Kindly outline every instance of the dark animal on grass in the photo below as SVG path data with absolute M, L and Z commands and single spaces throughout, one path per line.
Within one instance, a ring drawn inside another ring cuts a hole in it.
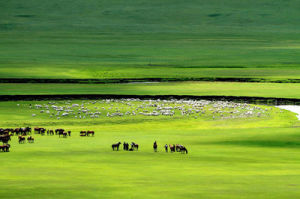
M 45 128 L 35 127 L 34 129 L 34 133 L 41 134 L 41 133 L 44 134 L 46 130 Z
M 176 152 L 180 152 L 180 150 L 182 146 L 183 145 L 176 144 L 175 148 L 176 150 Z
M 54 131 L 52 130 L 50 130 L 49 133 L 50 135 L 54 135 Z
M 127 151 L 134 151 L 134 148 L 132 147 Z
M 170 143 L 169 147 L 171 152 L 175 152 L 175 145 L 173 144 L 172 146 Z
M 24 143 L 25 143 L 25 137 L 21 136 L 18 136 L 19 144 Z
M 138 150 L 139 146 L 139 145 L 133 142 L 131 144 L 131 148 Z
M 64 132 L 64 129 L 56 129 L 55 132 L 56 136 L 57 135 L 60 133 Z
M 0 137 L 0 141 L 4 143 L 9 143 L 7 142 L 11 140 L 11 136 L 7 134 L 5 135 L 1 135 Z
M 129 144 L 125 142 L 123 144 L 123 150 L 128 151 L 129 149 Z
M 31 136 L 30 135 L 27 139 L 28 143 L 34 143 L 34 138 Z
M 68 131 L 68 136 L 71 136 L 71 131 Z
M 66 138 L 68 134 L 67 132 L 63 131 L 59 131 L 58 133 L 59 137 L 63 136 L 61 137 Z
M 46 129 L 42 128 L 40 131 L 41 136 L 42 135 L 45 135 Z
M 156 153 L 157 151 L 157 142 L 155 141 L 153 145 L 153 148 Z
M 180 152 L 183 153 L 189 154 L 188 153 L 188 149 L 187 151 L 186 147 L 182 146 L 180 148 Z
M 81 131 L 80 134 L 80 136 L 86 136 L 86 134 L 87 136 L 86 131 Z
M 7 152 L 9 152 L 10 146 L 9 144 L 4 144 L 6 145 L 0 146 L 0 151 Z
M 90 135 L 94 136 L 94 131 L 87 131 L 87 136 L 91 136 Z
M 31 134 L 31 128 L 30 127 L 26 127 L 24 128 L 20 128 L 19 131 L 21 134 L 25 136 L 26 135 Z
M 112 149 L 115 150 L 115 148 L 118 152 L 119 148 L 119 147 L 121 143 L 121 142 L 119 142 L 115 144 L 112 144 Z

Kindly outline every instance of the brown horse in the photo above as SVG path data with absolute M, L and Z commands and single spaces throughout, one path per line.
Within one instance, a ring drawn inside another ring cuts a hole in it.
M 139 146 L 139 145 L 133 142 L 131 144 L 132 149 L 134 149 L 138 150 Z
M 34 143 L 34 138 L 31 136 L 30 135 L 27 139 L 28 143 Z
M 80 136 L 86 136 L 87 135 L 86 131 L 81 131 L 80 134 Z
M 9 152 L 10 146 L 9 144 L 5 144 L 7 145 L 0 146 L 0 151 L 7 152 Z
M 188 154 L 188 149 L 187 151 L 186 147 L 182 146 L 180 146 L 180 151 L 181 153 L 185 153 Z
M 87 136 L 91 135 L 94 136 L 94 131 L 87 131 Z
M 175 145 L 173 144 L 172 146 L 170 143 L 169 147 L 171 152 L 175 152 Z
M 18 136 L 19 144 L 24 143 L 25 143 L 25 140 L 26 138 L 22 136 Z
M 56 135 L 60 133 L 62 133 L 66 130 L 62 129 L 56 129 L 55 132 Z
M 1 135 L 0 137 L 0 141 L 4 143 L 9 143 L 7 142 L 11 140 L 11 135 L 7 134 L 5 135 Z

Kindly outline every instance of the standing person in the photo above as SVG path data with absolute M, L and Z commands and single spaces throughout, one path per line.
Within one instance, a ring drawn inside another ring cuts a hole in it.
M 153 148 L 156 153 L 157 151 L 157 142 L 155 141 L 153 145 Z
M 165 151 L 168 152 L 168 145 L 166 143 L 165 147 Z

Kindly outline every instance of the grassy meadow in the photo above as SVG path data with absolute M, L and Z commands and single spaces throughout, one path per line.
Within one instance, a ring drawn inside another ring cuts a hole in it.
M 23 1 L 12 0 L 0 2 L 0 78 L 91 78 L 100 79 L 123 78 L 183 78 L 216 77 L 245 78 L 288 79 L 300 79 L 300 63 L 299 10 L 300 4 L 298 0 L 283 1 L 263 0 L 258 1 L 218 0 L 192 0 L 187 2 L 175 0 L 155 1 L 141 0 L 137 2 L 133 0 L 123 1 L 92 0 L 88 1 L 81 0 L 67 1 L 54 0 L 50 2 L 29 0 Z
M 0 95 L 61 95 L 76 94 L 80 95 L 91 94 L 100 94 L 107 95 L 105 94 L 122 95 L 182 95 L 205 96 L 239 96 L 262 97 L 285 98 L 293 98 L 300 99 L 300 85 L 297 83 L 256 83 L 234 82 L 163 82 L 155 83 L 147 83 L 103 84 L 40 84 L 36 83 L 32 84 L 27 83 L 23 84 L 16 84 L 10 83 L 0 84 Z
M 34 144 L 18 144 L 16 136 L 12 138 L 10 153 L 1 153 L 0 195 L 4 198 L 105 198 L 154 198 L 161 197 L 184 198 L 296 198 L 300 193 L 298 187 L 300 180 L 299 136 L 298 123 L 294 113 L 264 106 L 260 106 L 270 110 L 265 118 L 250 118 L 222 120 L 207 118 L 188 118 L 146 119 L 142 116 L 136 117 L 114 118 L 108 119 L 100 118 L 96 120 L 88 119 L 80 121 L 68 119 L 54 120 L 38 115 L 32 118 L 31 114 L 39 111 L 32 109 L 28 109 L 28 104 L 35 102 L 1 102 L 0 127 L 13 127 L 25 125 L 40 126 L 51 128 L 64 128 L 72 131 L 72 136 L 67 138 L 58 138 L 58 136 L 48 136 L 34 135 L 36 140 Z M 136 142 L 141 146 L 138 152 L 111 151 L 111 144 L 119 141 Z M 163 147 L 167 143 L 180 143 L 186 146 L 189 151 L 188 155 L 177 153 L 165 153 Z M 79 137 L 79 131 L 85 129 L 96 130 L 95 137 Z M 154 154 L 152 146 L 155 139 L 159 145 L 158 152 Z M 39 100 L 39 104 L 45 103 Z
M 84 95 L 88 94 L 117 95 L 174 95 L 291 98 L 300 99 L 300 85 L 296 83 L 263 83 L 268 82 L 299 82 L 300 78 L 300 1 L 296 0 L 191 0 L 187 1 L 171 0 L 97 0 L 7 1 L 1 0 L 0 5 L 0 82 L 10 79 L 27 80 L 31 83 L 0 83 L 0 123 L 0 128 L 43 127 L 50 129 L 62 128 L 72 131 L 72 136 L 65 138 L 34 134 L 35 144 L 18 144 L 16 135 L 11 140 L 11 153 L 0 152 L 0 197 L 10 199 L 118 198 L 169 198 L 176 199 L 189 198 L 268 199 L 299 198 L 300 194 L 300 124 L 295 113 L 265 105 L 258 105 L 261 109 L 237 111 L 240 115 L 252 115 L 253 117 L 232 117 L 231 113 L 221 114 L 216 110 L 205 109 L 206 113 L 195 116 L 180 116 L 179 112 L 174 116 L 143 116 L 105 117 L 109 109 L 98 118 L 83 118 L 51 116 L 29 108 L 29 104 L 43 104 L 47 101 L 3 101 L 3 95 Z M 92 84 L 91 78 L 109 82 L 113 79 L 138 79 L 161 78 L 162 82 Z M 119 142 L 137 142 L 140 146 L 139 151 L 112 151 L 111 144 Z M 162 147 L 166 144 L 181 144 L 187 147 L 189 154 L 166 153 Z M 56 79 L 63 83 L 67 79 L 85 79 L 88 84 L 32 83 L 36 79 L 43 83 L 47 79 Z M 226 78 L 235 81 L 242 78 L 258 82 L 196 82 L 197 78 L 209 79 Z M 80 130 L 95 130 L 95 137 L 79 137 Z M 155 139 L 158 143 L 158 153 L 153 152 L 152 146 Z M 176 82 L 164 82 L 168 78 L 182 81 Z M 83 101 L 72 101 L 79 104 Z

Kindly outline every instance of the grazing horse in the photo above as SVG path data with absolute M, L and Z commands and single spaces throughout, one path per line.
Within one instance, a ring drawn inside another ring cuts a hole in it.
M 121 142 L 119 142 L 115 144 L 112 144 L 112 148 L 114 151 L 116 147 L 117 151 L 119 150 L 119 145 L 120 147 Z
M 21 136 L 18 136 L 19 144 L 24 143 L 25 143 L 25 137 Z
M 156 153 L 157 151 L 157 142 L 155 141 L 153 145 L 153 148 Z
M 43 128 L 36 127 L 35 129 L 34 127 L 34 132 L 39 134 L 43 134 L 44 135 L 46 131 L 46 130 L 47 129 Z
M 180 148 L 180 152 L 183 153 L 189 154 L 188 153 L 188 149 L 187 151 L 186 147 L 182 146 Z
M 86 131 L 81 131 L 80 134 L 80 136 L 86 136 L 86 134 L 87 136 Z
M 0 137 L 0 141 L 4 143 L 9 143 L 7 142 L 11 140 L 11 135 L 7 134 L 5 135 L 1 135 Z
M 175 145 L 173 144 L 172 146 L 170 143 L 169 147 L 171 152 L 175 152 Z
M 66 138 L 67 136 L 67 132 L 63 131 L 59 131 L 58 133 L 59 137 L 63 136 L 63 138 Z
M 64 129 L 56 129 L 55 132 L 56 135 L 60 133 L 63 133 L 64 131 Z
M 182 145 L 176 144 L 175 148 L 176 150 L 176 152 L 180 152 L 181 150 Z
M 34 143 L 34 138 L 31 136 L 30 135 L 27 139 L 28 143 Z
M 92 136 L 94 136 L 94 131 L 87 131 L 87 135 L 88 137 L 91 133 Z
M 67 132 L 63 132 L 63 137 L 66 138 L 67 138 L 68 134 Z
M 131 144 L 132 149 L 134 149 L 138 150 L 139 146 L 139 145 L 133 142 Z
M 4 152 L 9 152 L 10 146 L 9 144 L 5 144 L 7 145 L 0 146 L 0 152 L 2 150 Z

